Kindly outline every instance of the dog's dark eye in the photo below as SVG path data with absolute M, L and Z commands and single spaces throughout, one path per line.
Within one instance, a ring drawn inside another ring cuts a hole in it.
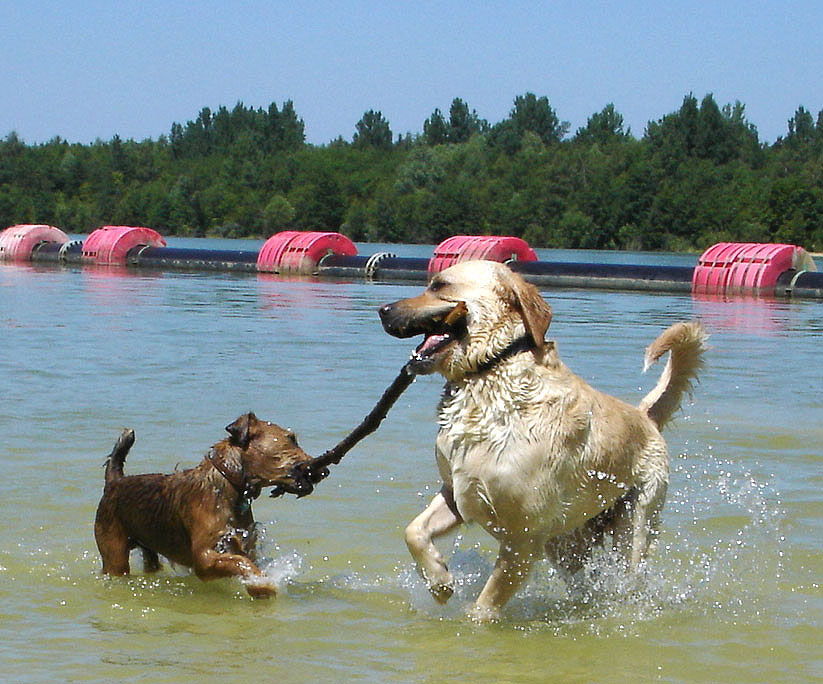
M 435 292 L 442 289 L 446 284 L 446 282 L 442 280 L 436 279 L 431 281 L 429 285 L 429 291 Z

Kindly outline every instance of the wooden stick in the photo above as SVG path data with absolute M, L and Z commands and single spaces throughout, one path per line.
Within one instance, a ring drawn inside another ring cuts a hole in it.
M 373 409 L 355 429 L 343 440 L 320 456 L 310 461 L 309 468 L 313 470 L 339 463 L 343 456 L 361 440 L 376 430 L 398 398 L 412 383 L 415 376 L 408 369 L 408 363 L 402 369 L 391 385 L 387 388 Z
M 321 455 L 295 467 L 295 471 L 314 485 L 329 475 L 328 466 L 339 463 L 345 454 L 364 438 L 376 430 L 398 398 L 412 383 L 417 373 L 414 370 L 414 365 L 420 360 L 413 358 L 402 367 L 392 383 L 385 391 L 373 409 L 351 433 L 335 446 Z M 468 314 L 466 303 L 460 300 L 449 312 L 442 321 L 446 330 L 455 325 Z M 275 487 L 271 493 L 271 497 L 277 497 L 285 492 L 279 487 Z M 305 494 L 298 494 L 298 498 L 309 494 L 313 489 L 307 486 Z
M 400 372 L 389 387 L 384 392 L 373 409 L 358 426 L 353 429 L 343 440 L 320 456 L 312 459 L 308 462 L 297 466 L 312 483 L 317 483 L 323 479 L 329 474 L 328 465 L 338 464 L 345 454 L 364 438 L 376 430 L 398 398 L 413 382 L 415 375 L 409 368 L 410 362 L 402 367 Z M 271 496 L 276 497 L 284 493 L 278 487 L 272 490 Z

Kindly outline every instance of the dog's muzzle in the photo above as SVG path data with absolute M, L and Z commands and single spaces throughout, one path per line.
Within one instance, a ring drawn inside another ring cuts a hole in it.
M 413 320 L 402 308 L 403 301 L 399 301 L 379 307 L 378 313 L 384 330 L 389 334 L 395 337 L 402 338 L 406 338 L 414 336 L 423 332 L 420 326 L 419 322 Z
M 434 372 L 437 355 L 446 350 L 451 344 L 459 341 L 467 332 L 466 326 L 467 306 L 462 301 L 455 304 L 446 302 L 440 307 L 421 310 L 409 306 L 407 299 L 382 306 L 378 311 L 385 331 L 395 337 L 406 338 L 422 334 L 425 340 L 413 351 L 407 367 L 414 374 L 428 374 Z
M 331 473 L 327 467 L 313 468 L 311 462 L 294 465 L 290 474 L 291 484 L 279 484 L 272 488 L 270 495 L 273 499 L 285 494 L 295 494 L 297 498 L 301 498 L 312 493 L 315 485 L 328 476 Z

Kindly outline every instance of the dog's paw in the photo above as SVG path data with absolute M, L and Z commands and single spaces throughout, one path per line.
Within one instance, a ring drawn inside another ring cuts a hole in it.
M 450 584 L 437 583 L 429 585 L 429 590 L 434 599 L 441 605 L 446 604 L 448 600 L 452 597 L 454 590 Z
M 500 618 L 500 614 L 499 610 L 489 607 L 476 604 L 469 610 L 467 616 L 471 621 L 480 624 L 484 624 L 498 621 Z
M 277 595 L 276 585 L 268 578 L 263 577 L 259 578 L 250 578 L 245 580 L 244 583 L 247 593 L 254 598 L 273 598 Z

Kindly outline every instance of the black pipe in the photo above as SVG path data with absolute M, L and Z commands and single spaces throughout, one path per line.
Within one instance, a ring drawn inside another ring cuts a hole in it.
M 428 272 L 429 258 L 418 258 L 398 257 L 392 256 L 380 261 L 378 265 L 378 273 L 380 278 L 410 280 L 428 280 L 429 274 Z
M 670 266 L 645 266 L 616 264 L 570 263 L 531 261 L 514 261 L 508 263 L 511 269 L 519 273 L 536 285 L 556 287 L 586 287 L 681 292 L 690 292 L 694 269 L 690 267 Z M 341 277 L 373 277 L 382 280 L 411 280 L 418 281 L 428 279 L 429 258 L 404 258 L 383 254 L 379 260 L 372 261 L 375 257 L 330 255 L 323 259 L 317 268 L 320 274 Z M 374 266 L 373 273 L 368 273 L 370 261 Z
M 540 261 L 514 261 L 508 263 L 509 267 L 536 285 L 554 287 L 576 287 L 642 290 L 676 292 L 690 292 L 692 287 L 693 267 L 673 266 L 656 266 L 613 264 L 546 262 Z
M 331 277 L 348 278 L 362 278 L 367 275 L 366 268 L 370 258 L 369 256 L 348 256 L 331 253 L 321 259 L 317 268 L 318 273 L 322 273 Z
M 67 243 L 45 242 L 39 243 L 33 247 L 30 257 L 31 261 L 61 263 L 80 263 L 82 260 L 82 249 L 83 245 L 82 241 L 75 240 Z
M 387 253 L 378 253 L 371 256 L 349 256 L 330 254 L 323 258 L 318 265 L 318 273 L 334 277 L 371 278 L 378 278 L 382 280 L 402 280 L 425 281 L 428 277 L 429 258 L 416 258 L 400 257 Z
M 694 268 L 687 266 L 656 266 L 619 264 L 531 261 L 512 261 L 507 265 L 537 286 L 617 289 L 685 293 L 691 292 Z M 161 269 L 190 269 L 257 273 L 258 252 L 244 251 L 157 247 L 138 245 L 128 252 L 126 263 L 133 266 Z M 427 281 L 429 258 L 401 257 L 385 252 L 367 256 L 345 256 L 331 253 L 321 259 L 314 272 L 321 276 L 356 279 L 363 278 L 384 280 Z M 823 299 L 823 273 L 789 270 L 779 276 L 773 295 L 780 297 Z M 63 244 L 46 242 L 35 245 L 30 257 L 33 262 L 82 263 L 82 244 L 79 240 Z
M 32 261 L 53 262 L 58 263 L 61 261 L 60 254 L 63 249 L 64 245 L 60 243 L 52 242 L 42 242 L 33 247 L 30 257 Z
M 136 266 L 163 269 L 187 269 L 256 272 L 258 252 L 242 251 L 194 249 L 144 246 L 140 245 L 130 250 L 127 256 L 127 264 Z
M 801 271 L 790 269 L 781 274 L 778 278 L 775 290 L 775 294 L 779 296 L 806 298 L 823 298 L 823 272 Z

